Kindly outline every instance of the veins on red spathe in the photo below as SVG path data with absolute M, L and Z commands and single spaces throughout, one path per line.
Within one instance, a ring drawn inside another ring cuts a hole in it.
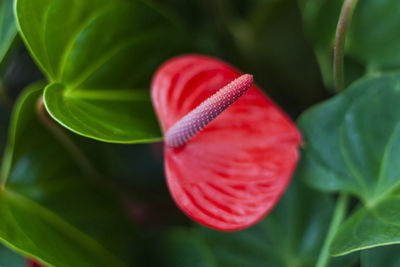
M 188 216 L 200 223 L 215 229 L 224 230 L 239 230 L 254 224 L 272 209 L 289 183 L 298 159 L 298 147 L 301 141 L 301 135 L 292 121 L 267 96 L 254 86 L 252 76 L 247 74 L 243 75 L 227 64 L 216 59 L 195 55 L 187 55 L 171 59 L 161 66 L 153 78 L 152 87 L 152 100 L 165 136 L 165 169 L 168 187 L 175 202 Z

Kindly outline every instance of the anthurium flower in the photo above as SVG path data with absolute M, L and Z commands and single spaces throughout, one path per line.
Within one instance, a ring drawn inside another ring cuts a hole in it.
M 161 66 L 154 76 L 152 84 L 152 100 L 164 133 L 165 145 L 165 168 L 168 187 L 175 202 L 189 217 L 209 227 L 221 230 L 238 230 L 254 224 L 272 209 L 287 186 L 291 177 L 298 159 L 298 146 L 301 141 L 301 135 L 289 118 L 263 93 L 255 86 L 251 75 L 242 75 L 235 69 L 222 61 L 198 55 L 186 55 L 169 60 Z

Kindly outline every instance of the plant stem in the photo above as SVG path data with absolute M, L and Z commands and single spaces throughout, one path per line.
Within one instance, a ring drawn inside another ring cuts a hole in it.
M 322 248 L 317 262 L 316 267 L 323 267 L 327 266 L 330 255 L 329 254 L 329 249 L 335 235 L 338 229 L 346 214 L 349 200 L 349 196 L 346 194 L 341 194 L 337 200 L 335 209 L 331 222 L 327 236 L 325 240 Z
M 345 42 L 347 30 L 349 26 L 356 6 L 359 0 L 344 0 L 339 19 L 336 31 L 335 43 L 334 52 L 334 75 L 335 87 L 337 91 L 341 91 L 345 89 L 344 74 L 344 54 Z

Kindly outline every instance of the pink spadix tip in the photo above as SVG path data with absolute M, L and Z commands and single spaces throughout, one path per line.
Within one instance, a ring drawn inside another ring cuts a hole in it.
M 241 97 L 244 93 L 248 91 L 253 84 L 253 76 L 249 74 L 245 74 L 232 81 L 207 99 L 177 122 L 169 129 L 165 135 L 165 141 L 168 146 L 175 148 L 182 146 L 193 136 L 199 132 L 220 114 Z

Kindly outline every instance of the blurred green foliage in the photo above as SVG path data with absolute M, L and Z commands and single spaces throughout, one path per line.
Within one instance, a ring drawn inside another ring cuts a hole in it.
M 386 182 L 375 181 L 385 134 L 397 133 L 392 126 L 397 123 L 397 93 L 400 79 L 386 76 L 356 83 L 345 93 L 305 113 L 299 122 L 306 138 L 300 171 L 274 211 L 259 223 L 249 229 L 233 233 L 223 233 L 200 227 L 182 215 L 169 196 L 163 173 L 163 148 L 161 143 L 127 145 L 102 143 L 73 133 L 111 142 L 128 143 L 159 140 L 160 134 L 148 95 L 152 75 L 158 66 L 169 57 L 185 53 L 200 53 L 221 58 L 245 72 L 254 74 L 256 83 L 294 118 L 312 105 L 331 96 L 333 40 L 342 1 L 320 0 L 192 0 L 103 0 L 99 1 L 63 0 L 17 0 L 17 11 L 21 36 L 15 37 L 17 28 L 12 13 L 13 0 L 0 0 L 0 61 L 1 71 L 0 104 L 0 152 L 4 152 L 1 181 L 6 181 L 4 190 L 0 188 L 0 240 L 17 250 L 18 254 L 0 246 L 0 266 L 23 266 L 25 262 L 20 254 L 57 266 L 314 266 L 319 258 L 333 213 L 334 197 L 324 191 L 349 192 L 357 196 L 352 202 L 357 211 L 342 226 L 334 242 L 334 253 L 346 253 L 352 250 L 398 241 L 397 216 L 398 192 L 394 176 L 389 175 Z M 364 0 L 357 7 L 348 36 L 346 51 L 346 80 L 348 85 L 364 75 L 377 76 L 388 70 L 396 70 L 400 63 L 399 34 L 400 2 L 396 0 Z M 398 266 L 397 245 L 366 250 L 343 257 L 329 258 L 328 266 Z M 61 140 L 58 130 L 40 123 L 37 116 L 36 103 L 46 83 L 45 100 L 49 112 L 54 118 L 73 132 L 64 129 Z M 342 175 L 349 163 L 338 160 L 336 148 L 349 149 L 351 160 L 370 159 L 363 162 L 351 162 L 351 175 Z M 339 136 L 339 123 L 347 124 L 347 144 L 328 138 Z M 396 163 L 386 160 L 390 173 L 398 173 Z M 350 232 L 364 232 L 363 239 L 352 239 Z M 368 201 L 382 196 L 384 200 L 369 207 Z M 303 184 L 303 180 L 324 193 L 314 191 Z M 375 216 L 377 212 L 386 219 L 383 225 Z M 67 142 L 73 142 L 79 149 L 71 149 Z M 28 86 L 39 79 L 45 83 Z M 131 115 L 123 120 L 124 110 Z M 396 188 L 386 195 L 387 187 Z M 331 165 L 320 164 L 323 158 Z M 141 105 L 141 109 L 133 109 L 132 105 Z

